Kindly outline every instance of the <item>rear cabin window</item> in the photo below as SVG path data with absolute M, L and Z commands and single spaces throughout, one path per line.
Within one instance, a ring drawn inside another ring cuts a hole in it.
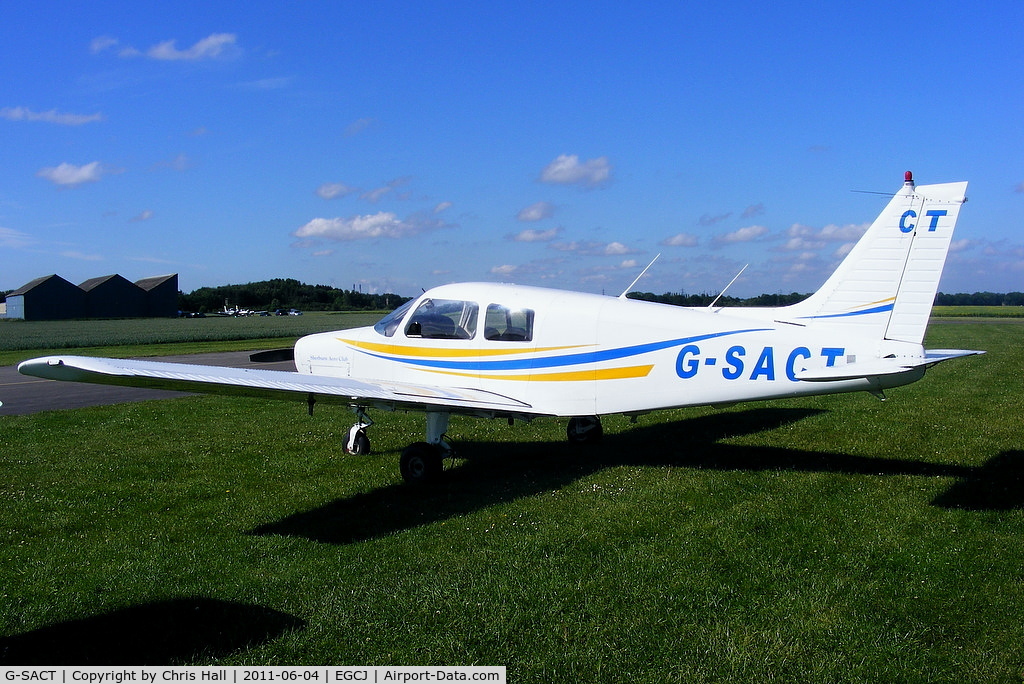
M 405 330 L 406 336 L 433 339 L 470 339 L 475 336 L 479 308 L 476 303 L 459 300 L 428 299 L 422 301 L 413 314 Z
M 534 310 L 519 308 L 513 308 L 497 304 L 489 304 L 486 310 L 484 325 L 484 335 L 487 340 L 504 341 L 532 341 Z

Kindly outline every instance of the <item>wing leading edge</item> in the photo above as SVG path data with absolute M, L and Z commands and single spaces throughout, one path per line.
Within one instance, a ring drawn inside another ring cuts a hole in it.
M 18 365 L 21 374 L 47 379 L 206 393 L 309 401 L 311 396 L 317 401 L 355 406 L 372 406 L 385 409 L 443 409 L 447 411 L 468 413 L 532 415 L 536 413 L 529 404 L 499 394 L 468 388 L 447 388 L 425 385 L 361 381 L 352 379 L 263 369 L 249 369 L 137 360 L 74 356 L 49 356 L 28 360 Z

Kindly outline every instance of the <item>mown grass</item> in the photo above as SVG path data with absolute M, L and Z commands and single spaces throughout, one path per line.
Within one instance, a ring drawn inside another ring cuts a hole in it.
M 346 458 L 339 445 L 352 419 L 331 406 L 308 418 L 304 405 L 209 396 L 0 418 L 0 663 L 55 662 L 278 664 L 504 664 L 515 682 L 832 681 L 1019 682 L 1024 674 L 1024 449 L 1021 322 L 932 325 L 929 346 L 988 349 L 988 355 L 944 363 L 915 385 L 891 391 L 885 403 L 863 394 L 656 413 L 631 426 L 625 418 L 606 418 L 606 440 L 594 448 L 569 448 L 562 421 L 540 420 L 528 425 L 454 418 L 449 433 L 464 457 L 435 489 L 410 488 L 399 482 L 397 453 L 423 432 L 416 415 L 375 413 L 374 455 Z

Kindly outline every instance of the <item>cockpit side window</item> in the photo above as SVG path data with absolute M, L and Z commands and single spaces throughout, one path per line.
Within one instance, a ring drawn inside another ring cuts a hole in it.
M 405 332 L 406 336 L 433 339 L 470 339 L 475 336 L 479 308 L 476 303 L 459 300 L 447 300 L 427 298 L 421 301 L 406 327 Z
M 532 341 L 534 314 L 533 310 L 521 308 L 513 308 L 498 304 L 491 304 L 486 308 L 484 327 L 484 335 L 487 340 L 506 341 Z
M 376 332 L 387 337 L 392 337 L 400 325 L 407 312 L 409 311 L 415 302 L 415 299 L 410 299 L 387 315 L 379 321 L 373 326 Z

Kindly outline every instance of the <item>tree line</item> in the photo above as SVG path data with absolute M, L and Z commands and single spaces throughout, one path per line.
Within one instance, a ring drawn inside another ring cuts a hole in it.
M 273 279 L 243 284 L 199 288 L 187 294 L 179 291 L 178 295 L 180 311 L 209 312 L 221 310 L 226 302 L 232 306 L 257 310 L 296 309 L 308 311 L 327 310 L 337 311 L 352 310 L 392 310 L 411 298 L 392 293 L 374 294 L 322 285 L 309 285 L 294 279 Z M 936 295 L 934 304 L 942 306 L 1024 306 L 1024 292 L 999 293 L 985 292 L 946 294 L 941 292 Z M 770 307 L 789 305 L 804 300 L 810 293 L 764 294 L 749 298 L 741 298 L 725 295 L 718 300 L 717 305 L 726 306 Z M 702 294 L 634 292 L 629 294 L 628 298 L 692 307 L 707 307 L 717 295 L 706 293 Z M 9 291 L 0 291 L 0 301 L 4 300 Z
M 375 294 L 337 288 L 324 285 L 309 285 L 294 279 L 272 279 L 243 284 L 203 287 L 188 293 L 179 292 L 179 310 L 193 312 L 210 312 L 222 310 L 225 304 L 248 309 L 274 311 L 278 309 L 298 309 L 303 311 L 392 310 L 409 299 L 393 293 Z
M 1019 292 L 1001 293 L 984 292 L 949 294 L 938 292 L 935 298 L 934 305 L 945 306 L 1024 306 L 1024 293 Z M 786 294 L 763 294 L 750 298 L 739 298 L 726 295 L 718 299 L 716 306 L 763 307 L 774 307 L 790 305 L 801 301 L 809 297 L 810 293 L 794 293 Z M 715 299 L 716 295 L 704 293 L 700 294 L 666 293 L 659 295 L 647 292 L 643 293 L 636 292 L 626 295 L 630 298 L 689 307 L 706 307 Z

